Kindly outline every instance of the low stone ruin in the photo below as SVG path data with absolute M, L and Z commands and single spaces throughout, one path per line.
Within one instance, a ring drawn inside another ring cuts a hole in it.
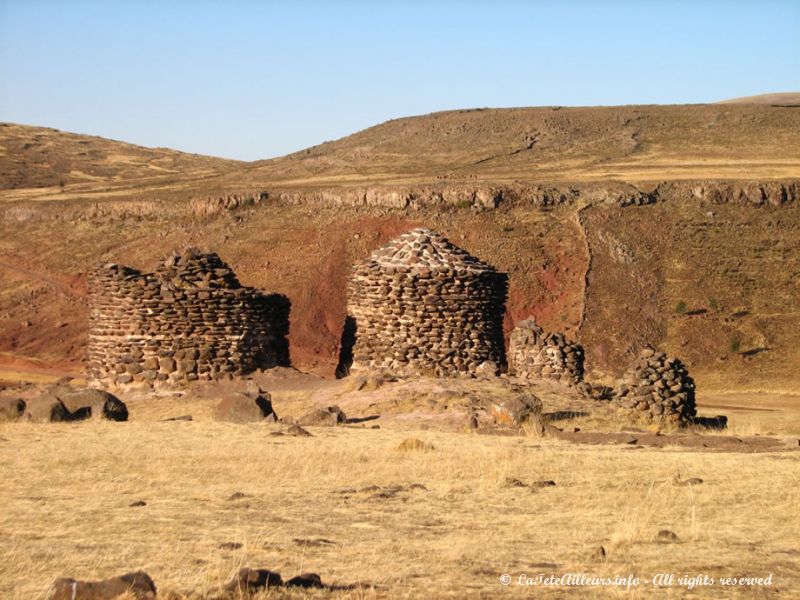
M 680 359 L 669 357 L 663 352 L 657 352 L 647 347 L 641 352 L 640 356 L 625 374 L 618 390 L 615 401 L 622 408 L 652 419 L 678 424 L 684 424 L 696 417 L 695 384 Z
M 196 380 L 215 380 L 249 373 L 255 370 L 289 365 L 288 333 L 290 303 L 286 297 L 242 286 L 233 272 L 215 253 L 205 254 L 190 248 L 182 254 L 173 254 L 161 262 L 153 273 L 144 273 L 121 265 L 107 264 L 92 273 L 89 280 L 91 310 L 90 315 L 87 369 L 90 381 L 104 385 L 147 384 L 181 384 Z
M 377 250 L 365 260 L 355 265 L 348 286 L 348 316 L 345 326 L 338 372 L 340 376 L 359 369 L 384 371 L 397 376 L 420 375 L 450 376 L 462 373 L 476 373 L 481 366 L 497 371 L 505 362 L 503 331 L 502 327 L 507 291 L 507 275 L 469 255 L 439 234 L 425 228 L 418 228 L 404 234 Z
M 510 370 L 518 377 L 525 379 L 551 379 L 571 384 L 579 384 L 583 378 L 584 351 L 580 344 L 568 341 L 562 333 L 546 333 L 531 317 L 518 323 L 511 334 L 508 353 Z

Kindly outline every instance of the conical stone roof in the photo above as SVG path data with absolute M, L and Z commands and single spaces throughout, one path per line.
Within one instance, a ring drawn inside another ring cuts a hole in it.
M 445 271 L 465 271 L 473 273 L 481 273 L 496 272 L 494 267 L 477 259 L 464 250 L 454 245 L 442 235 L 427 228 L 420 227 L 405 233 L 389 242 L 372 253 L 361 265 L 371 269 L 396 269 L 404 271 L 416 270 Z

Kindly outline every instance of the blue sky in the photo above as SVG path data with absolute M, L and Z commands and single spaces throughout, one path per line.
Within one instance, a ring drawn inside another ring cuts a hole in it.
M 138 1 L 0 0 L 0 119 L 98 135 L 140 144 L 248 160 L 273 157 L 351 133 L 391 118 L 465 107 L 703 102 L 768 92 L 800 91 L 800 1 L 668 1 L 540 2 L 438 1 L 372 2 Z

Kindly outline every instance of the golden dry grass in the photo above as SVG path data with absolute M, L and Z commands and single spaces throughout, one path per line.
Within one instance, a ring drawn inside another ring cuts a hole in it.
M 279 426 L 221 424 L 202 419 L 189 422 L 161 422 L 145 418 L 121 424 L 98 422 L 52 425 L 0 424 L 0 463 L 4 468 L 0 496 L 0 597 L 14 599 L 41 598 L 54 577 L 100 578 L 139 568 L 151 573 L 161 591 L 212 593 L 241 566 L 268 567 L 290 577 L 304 571 L 318 571 L 326 582 L 340 584 L 367 582 L 375 588 L 315 593 L 315 597 L 355 598 L 576 597 L 685 597 L 685 587 L 658 589 L 644 584 L 635 589 L 501 586 L 499 575 L 581 573 L 598 576 L 635 575 L 646 579 L 658 573 L 759 576 L 774 575 L 772 589 L 707 587 L 695 590 L 695 597 L 770 596 L 778 588 L 785 597 L 800 595 L 799 453 L 737 454 L 572 445 L 534 437 L 506 437 L 395 428 L 311 428 L 313 438 L 269 435 Z M 132 404 L 133 415 L 170 414 L 171 399 L 160 398 Z M 398 449 L 410 435 L 435 448 L 424 453 Z M 660 529 L 670 529 L 681 539 L 676 544 L 653 541 Z M 703 485 L 675 486 L 675 475 L 703 478 Z M 508 484 L 510 478 L 528 484 L 553 479 L 556 487 L 522 487 Z M 219 549 L 226 541 L 242 544 L 238 550 Z M 179 414 L 185 406 L 172 405 L 172 413 Z M 604 559 L 597 555 L 600 545 L 608 552 Z M 146 506 L 130 507 L 141 499 Z

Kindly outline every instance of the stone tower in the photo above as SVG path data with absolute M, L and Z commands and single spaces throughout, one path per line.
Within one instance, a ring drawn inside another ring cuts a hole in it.
M 175 254 L 162 261 L 153 273 L 143 273 L 131 268 L 114 264 L 104 265 L 92 273 L 89 280 L 91 303 L 87 368 L 89 380 L 106 385 L 121 385 L 139 382 L 155 385 L 167 383 L 178 384 L 196 380 L 214 380 L 281 365 L 289 366 L 288 335 L 290 302 L 279 294 L 265 294 L 256 289 L 242 286 L 231 269 L 214 253 L 203 254 L 192 248 L 181 254 Z
M 507 291 L 507 275 L 469 255 L 439 234 L 426 228 L 417 228 L 398 237 L 374 252 L 370 257 L 354 266 L 348 289 L 348 315 L 343 335 L 338 375 L 361 369 L 380 370 L 396 375 L 429 375 L 444 376 L 475 372 L 479 369 L 495 371 L 505 363 L 503 324 Z

